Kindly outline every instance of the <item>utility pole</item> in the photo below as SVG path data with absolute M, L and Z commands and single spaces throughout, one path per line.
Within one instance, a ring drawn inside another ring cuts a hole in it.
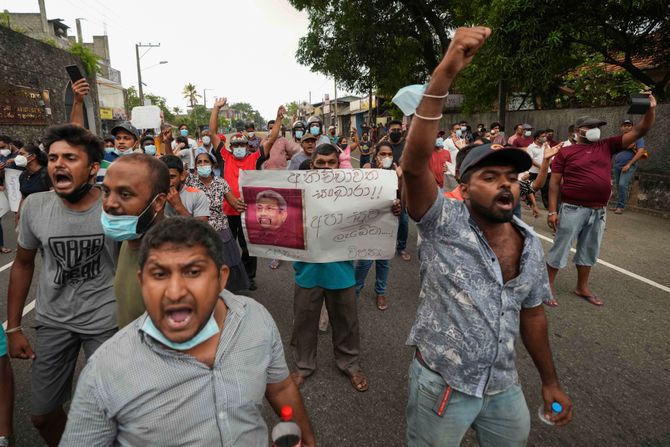
M 207 98 L 206 93 L 209 89 L 209 91 L 213 91 L 215 89 L 206 88 L 204 89 L 203 90 L 203 97 L 205 110 L 207 107 Z
M 83 44 L 82 30 L 81 26 L 81 22 L 82 18 L 76 18 L 76 26 L 78 42 L 79 44 Z
M 337 112 L 337 92 L 336 77 L 334 80 L 334 120 L 335 120 L 334 124 L 337 128 L 337 117 L 338 119 Z
M 139 47 L 146 48 L 160 47 L 160 43 L 155 45 L 150 43 L 148 44 L 143 44 L 139 43 L 135 45 L 136 49 L 136 57 L 138 77 L 138 90 L 140 102 L 140 105 L 144 105 L 144 98 L 142 81 L 141 74 L 141 70 L 139 50 Z

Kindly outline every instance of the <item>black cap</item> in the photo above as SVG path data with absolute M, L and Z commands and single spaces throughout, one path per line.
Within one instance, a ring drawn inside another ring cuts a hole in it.
M 578 127 L 602 126 L 607 124 L 606 122 L 600 119 L 595 118 L 587 116 L 578 117 L 575 123 L 575 127 L 580 128 Z
M 129 122 L 128 121 L 124 121 L 112 128 L 110 132 L 114 137 L 119 130 L 124 130 L 134 136 L 135 140 L 139 140 L 139 133 L 137 129 Z
M 304 142 L 311 139 L 312 140 L 316 140 L 317 138 L 316 136 L 308 132 L 309 133 L 305 133 L 301 139 L 301 142 Z
M 513 165 L 517 172 L 523 172 L 529 169 L 532 165 L 532 160 L 529 154 L 525 150 L 514 147 L 506 147 L 496 144 L 484 144 L 471 149 L 462 162 L 459 171 L 461 179 L 467 171 L 483 165 L 489 166 L 500 165 Z
M 629 119 L 624 119 L 621 123 L 621 125 L 633 125 L 633 122 Z

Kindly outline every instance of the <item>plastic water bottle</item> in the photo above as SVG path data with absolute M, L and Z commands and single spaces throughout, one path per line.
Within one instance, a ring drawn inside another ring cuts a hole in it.
M 540 420 L 544 423 L 548 425 L 555 425 L 555 423 L 545 417 L 544 405 L 542 403 L 538 410 L 538 416 Z M 553 415 L 559 414 L 562 412 L 562 408 L 561 404 L 557 402 L 553 402 L 551 406 L 551 410 Z
M 293 410 L 291 406 L 284 406 L 281 410 L 281 421 L 273 428 L 271 436 L 272 436 L 272 447 L 299 447 L 301 444 L 301 431 L 298 425 L 292 420 L 293 416 Z

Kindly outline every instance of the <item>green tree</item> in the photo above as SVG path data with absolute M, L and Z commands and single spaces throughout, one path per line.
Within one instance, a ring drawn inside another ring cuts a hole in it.
M 129 112 L 132 108 L 140 105 L 140 101 L 139 96 L 137 90 L 134 86 L 129 86 L 126 90 L 127 99 L 126 104 Z
M 152 104 L 159 107 L 163 113 L 164 120 L 167 122 L 172 122 L 175 120 L 175 116 L 171 109 L 168 106 L 165 98 L 160 96 L 149 93 L 148 92 L 145 96 L 146 99 L 150 100 Z
M 182 112 L 180 107 L 179 106 L 175 106 L 172 108 L 172 112 L 176 115 L 180 115 Z
M 193 84 L 189 83 L 184 86 L 182 93 L 184 98 L 188 101 L 190 106 L 193 107 L 198 104 L 198 98 L 202 97 L 197 91 L 197 87 Z
M 91 50 L 80 43 L 77 42 L 70 45 L 69 52 L 80 59 L 83 65 L 86 72 L 89 76 L 100 73 L 99 62 L 100 58 Z

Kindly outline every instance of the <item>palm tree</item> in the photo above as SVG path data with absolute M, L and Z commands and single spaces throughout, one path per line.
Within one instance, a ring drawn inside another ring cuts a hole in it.
M 201 95 L 197 93 L 197 89 L 195 85 L 188 83 L 184 88 L 182 92 L 184 98 L 187 99 L 191 107 L 197 104 L 197 98 L 201 98 Z
M 175 115 L 179 115 L 181 114 L 181 110 L 180 107 L 176 106 L 172 108 L 172 110 Z

